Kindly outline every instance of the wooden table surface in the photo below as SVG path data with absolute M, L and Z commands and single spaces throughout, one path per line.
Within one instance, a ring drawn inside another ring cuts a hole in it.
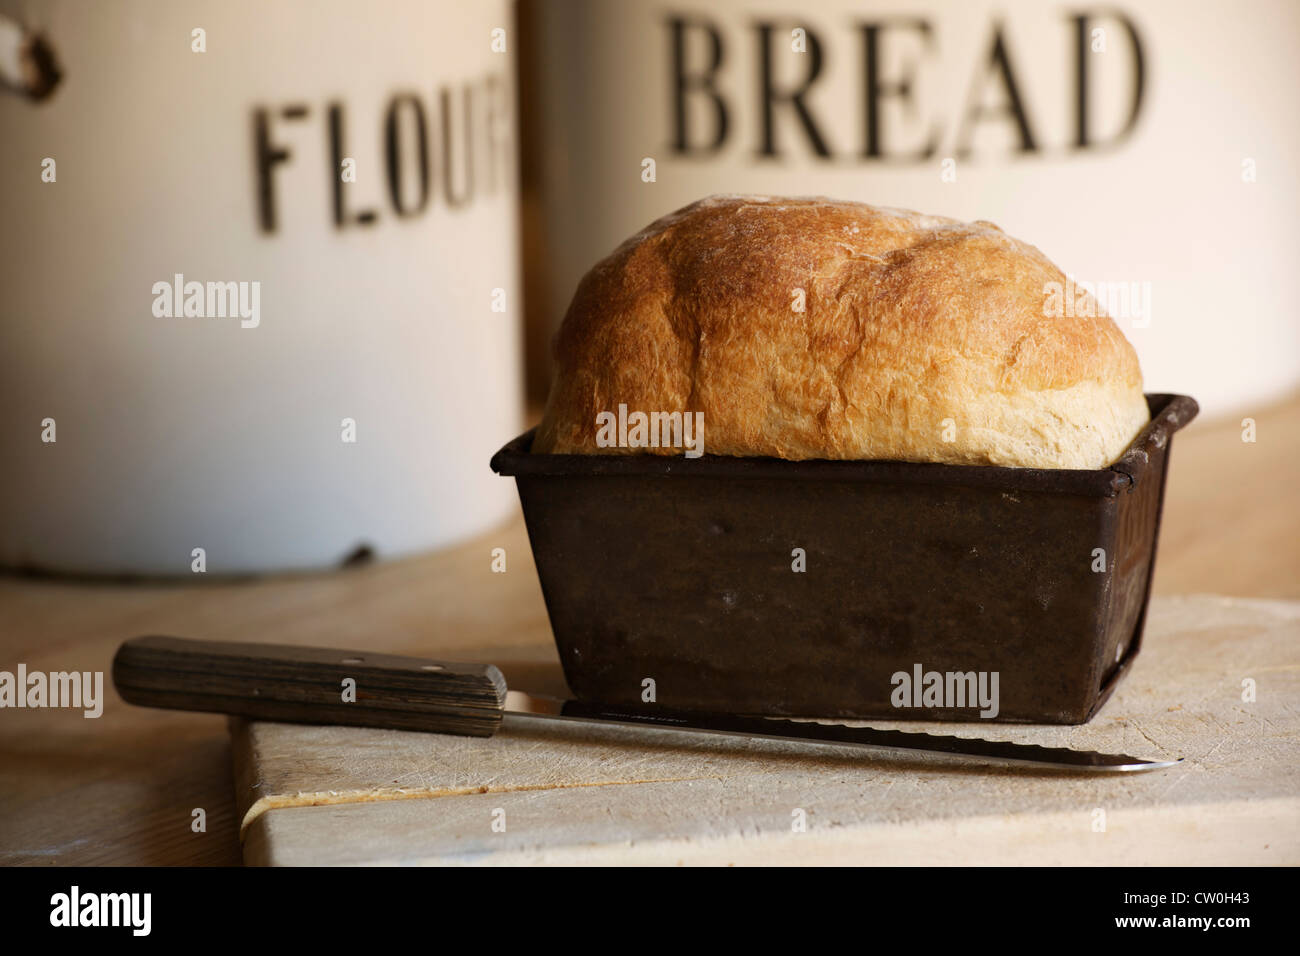
M 219 640 L 258 640 L 494 661 L 510 682 L 560 694 L 563 684 L 521 518 L 505 526 L 464 544 L 427 556 L 322 574 L 274 577 L 250 581 L 215 581 L 126 585 L 51 578 L 0 577 L 0 670 L 100 670 L 108 677 L 112 655 L 122 639 L 145 633 L 168 633 Z M 0 864 L 240 864 L 227 720 L 222 716 L 165 712 L 129 707 L 106 686 L 104 715 L 95 721 L 66 710 L 0 710 Z M 1239 597 L 1300 598 L 1300 394 L 1255 414 L 1257 442 L 1242 442 L 1240 419 L 1196 422 L 1175 439 L 1154 589 L 1157 594 L 1215 593 Z M 508 573 L 491 574 L 490 552 L 506 548 Z M 192 830 L 195 808 L 206 815 L 206 831 Z

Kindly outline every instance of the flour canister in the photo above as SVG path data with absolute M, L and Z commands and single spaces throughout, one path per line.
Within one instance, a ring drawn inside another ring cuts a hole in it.
M 10 567 L 97 573 L 239 572 L 332 565 L 361 554 L 398 555 L 463 539 L 505 520 L 514 507 L 510 488 L 484 477 L 490 453 L 521 419 L 513 23 L 509 3 L 203 0 L 3 3 L 6 90 L 0 94 L 0 313 L 0 563 Z M 58 74 L 50 95 L 37 99 L 13 88 L 24 67 Z M 33 33 L 42 37 L 39 57 L 21 58 Z
M 1140 353 L 1148 391 L 1191 391 L 1209 414 L 1250 410 L 1300 383 L 1300 328 L 1291 296 L 1300 249 L 1300 179 L 1293 172 L 1300 146 L 1300 4 L 1284 0 L 1192 4 L 1173 0 L 904 2 L 900 0 L 678 0 L 673 1 L 524 0 L 524 20 L 533 24 L 523 87 L 538 115 L 526 124 L 525 200 L 527 241 L 548 263 L 529 265 L 530 305 L 553 330 L 581 274 L 629 235 L 665 213 L 711 192 L 828 195 L 973 220 L 987 219 L 1036 246 L 1072 273 L 1078 287 L 1057 291 L 1058 303 L 1072 302 L 1080 288 L 1092 288 Z

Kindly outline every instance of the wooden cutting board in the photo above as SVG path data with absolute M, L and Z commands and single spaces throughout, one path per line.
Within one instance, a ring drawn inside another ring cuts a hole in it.
M 497 737 L 478 739 L 356 728 L 303 726 L 231 720 L 238 806 L 246 863 L 281 865 L 392 864 L 726 864 L 730 863 L 843 864 L 1299 864 L 1300 848 L 1300 603 L 1191 596 L 1153 600 L 1141 654 L 1129 675 L 1093 722 L 1080 728 L 898 722 L 887 726 L 1158 757 L 1186 757 L 1178 768 L 1140 775 L 1077 776 L 953 764 L 938 759 L 631 728 L 545 723 L 509 717 Z M 1245 682 L 1254 682 L 1254 701 L 1244 700 Z

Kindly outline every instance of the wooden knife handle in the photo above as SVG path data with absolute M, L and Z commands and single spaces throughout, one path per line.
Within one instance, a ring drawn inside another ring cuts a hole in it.
M 113 660 L 113 680 L 120 697 L 133 704 L 171 709 L 220 712 L 266 720 L 318 724 L 343 724 L 483 737 L 490 736 L 498 729 L 504 710 L 506 681 L 494 665 L 455 663 L 366 652 L 266 644 L 217 642 L 147 635 L 124 642 Z

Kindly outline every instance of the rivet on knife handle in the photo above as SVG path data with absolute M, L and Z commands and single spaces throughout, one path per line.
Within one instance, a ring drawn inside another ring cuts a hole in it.
M 343 724 L 486 737 L 501 726 L 507 682 L 496 666 L 447 662 L 354 651 L 263 644 L 205 641 L 150 635 L 123 643 L 113 661 L 113 679 L 119 694 L 129 703 L 145 706 L 238 714 L 262 720 L 323 724 Z M 355 680 L 355 701 L 345 701 L 345 679 Z

